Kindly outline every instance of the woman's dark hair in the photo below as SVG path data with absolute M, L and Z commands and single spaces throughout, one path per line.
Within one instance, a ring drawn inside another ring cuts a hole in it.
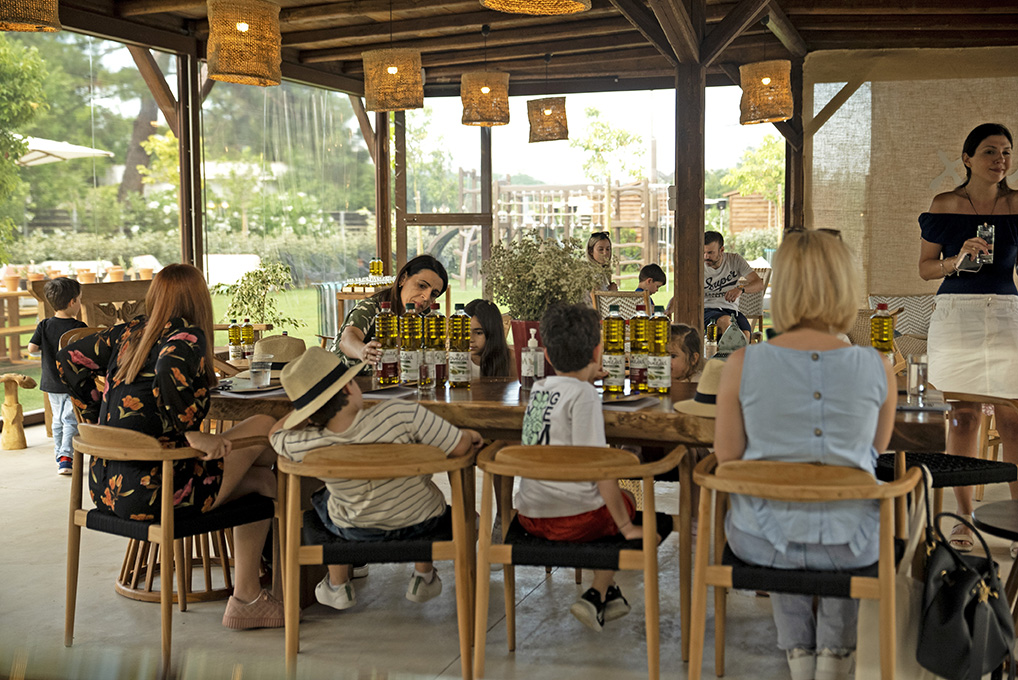
M 436 298 L 445 292 L 448 286 L 448 275 L 443 265 L 433 256 L 426 254 L 422 254 L 411 259 L 400 269 L 396 276 L 394 285 L 389 288 L 381 290 L 372 297 L 379 302 L 390 301 L 392 311 L 398 315 L 404 314 L 404 309 L 400 293 L 404 282 L 415 274 L 425 270 L 433 271 L 442 279 L 442 287 Z
M 669 344 L 676 343 L 685 355 L 689 366 L 688 374 L 681 376 L 671 376 L 676 380 L 685 380 L 696 374 L 701 368 L 703 361 L 703 356 L 699 331 L 685 324 L 671 324 L 670 330 Z
M 476 299 L 469 302 L 464 308 L 466 313 L 472 317 L 477 317 L 485 336 L 485 344 L 480 357 L 480 369 L 482 377 L 507 377 L 511 375 L 510 354 L 505 338 L 501 312 L 495 303 L 482 299 Z
M 966 138 L 963 145 L 963 153 L 970 157 L 974 156 L 978 147 L 984 140 L 990 136 L 1003 135 L 1013 147 L 1013 138 L 1011 133 L 1007 127 L 1002 124 L 996 123 L 984 123 L 973 129 Z M 971 168 L 966 165 L 966 178 L 959 188 L 966 186 L 971 178 Z M 999 189 L 1006 191 L 1010 190 L 1005 176 L 998 184 Z

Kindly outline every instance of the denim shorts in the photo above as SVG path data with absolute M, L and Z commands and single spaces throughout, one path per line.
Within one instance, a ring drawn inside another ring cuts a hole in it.
M 371 541 L 406 540 L 434 534 L 443 527 L 451 525 L 451 509 L 447 504 L 444 513 L 416 524 L 391 530 L 373 528 L 351 527 L 340 527 L 334 524 L 328 513 L 328 502 L 330 495 L 327 488 L 323 487 L 311 495 L 311 503 L 324 526 L 332 533 L 348 541 Z

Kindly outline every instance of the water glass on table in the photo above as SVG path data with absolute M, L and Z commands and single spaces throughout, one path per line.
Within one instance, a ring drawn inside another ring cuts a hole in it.
M 249 373 L 252 386 L 256 388 L 263 387 L 268 387 L 270 383 L 273 354 L 253 354 L 250 360 L 250 364 Z
M 907 377 L 907 396 L 909 404 L 922 404 L 925 398 L 927 386 L 928 356 L 924 353 L 918 354 L 909 354 L 906 359 Z

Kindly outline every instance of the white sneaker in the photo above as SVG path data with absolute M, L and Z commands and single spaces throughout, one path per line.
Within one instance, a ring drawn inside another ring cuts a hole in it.
M 834 650 L 822 649 L 818 652 L 816 659 L 815 680 L 849 680 L 853 677 L 851 673 L 854 659 L 854 654 L 851 650 L 840 654 Z
M 814 680 L 816 670 L 818 665 L 816 656 L 814 651 L 810 649 L 800 648 L 795 648 L 786 652 L 788 664 L 790 670 L 791 680 Z
M 405 596 L 408 600 L 419 603 L 424 603 L 438 596 L 442 591 L 442 583 L 436 570 L 433 571 L 434 576 L 430 583 L 426 582 L 425 577 L 415 571 L 410 580 Z
M 342 584 L 333 586 L 327 573 L 322 581 L 318 583 L 315 589 L 315 593 L 317 601 L 322 604 L 338 610 L 344 610 L 354 606 L 356 603 L 356 595 L 351 583 L 349 580 Z
M 369 564 L 362 564 L 360 565 L 351 565 L 351 578 L 356 579 L 367 577 L 369 573 Z

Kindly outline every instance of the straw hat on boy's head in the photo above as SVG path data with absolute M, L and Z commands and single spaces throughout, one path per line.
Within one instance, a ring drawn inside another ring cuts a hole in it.
M 722 371 L 725 363 L 719 359 L 711 359 L 706 364 L 696 391 L 694 398 L 681 401 L 674 405 L 674 409 L 679 412 L 702 417 L 714 418 L 716 410 L 716 399 Z
M 347 369 L 337 355 L 323 348 L 311 347 L 297 358 L 286 365 L 281 374 L 282 385 L 287 395 L 291 399 L 295 410 L 284 422 L 283 428 L 291 428 L 311 416 L 349 383 L 366 365 L 363 361 Z
M 287 335 L 274 335 L 262 338 L 255 343 L 253 352 L 255 355 L 262 354 L 272 355 L 271 379 L 279 379 L 282 369 L 290 362 L 302 355 L 306 350 L 305 340 Z M 250 378 L 249 371 L 244 371 L 234 377 L 241 378 Z

